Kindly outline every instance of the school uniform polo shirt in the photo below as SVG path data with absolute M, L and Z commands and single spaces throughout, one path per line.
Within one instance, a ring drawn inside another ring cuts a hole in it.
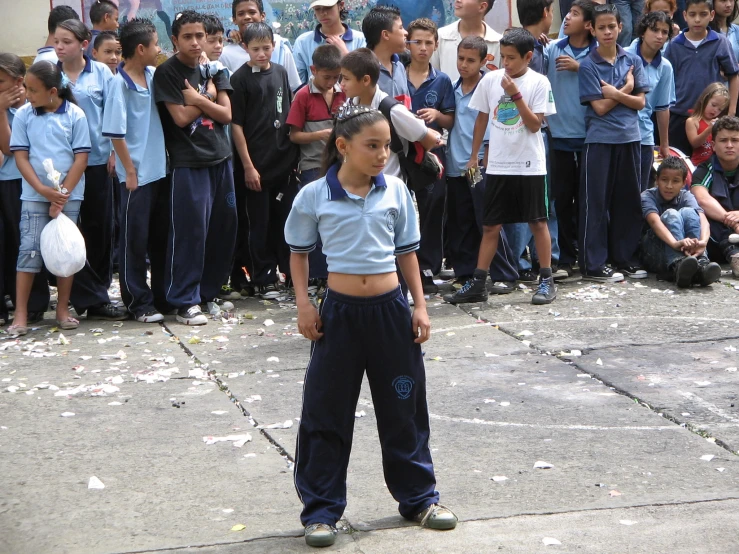
M 645 108 L 639 111 L 639 125 L 641 136 L 641 144 L 647 146 L 654 146 L 657 138 L 652 120 L 652 113 L 670 109 L 676 101 L 674 75 L 670 62 L 659 51 L 651 62 L 646 62 L 641 54 L 641 39 L 636 43 L 627 47 L 626 51 L 637 55 L 642 61 L 650 90 L 645 96 Z
M 433 66 L 429 65 L 429 73 L 427 77 L 417 90 L 412 82 L 408 79 L 407 84 L 411 99 L 412 111 L 416 114 L 420 109 L 429 108 L 434 108 L 444 114 L 454 113 L 455 109 L 455 102 L 453 88 L 451 81 L 447 75 L 433 68 Z M 428 126 L 440 132 L 442 131 L 438 123 L 434 123 Z
M 397 54 L 393 54 L 391 60 L 393 70 L 392 75 L 383 64 L 379 64 L 380 69 L 380 73 L 377 85 L 378 88 L 393 98 L 397 98 L 403 96 L 410 96 L 408 88 L 407 76 L 405 68 Z
M 146 88 L 138 86 L 124 70 L 124 63 L 118 66 L 118 72 L 111 84 L 103 120 L 103 136 L 113 139 L 124 139 L 137 174 L 138 185 L 143 186 L 163 178 L 167 174 L 166 153 L 163 130 L 152 88 L 155 67 L 147 67 L 145 71 Z M 126 170 L 116 153 L 116 172 L 120 182 L 126 183 Z
M 691 187 L 701 186 L 707 188 L 710 193 L 726 211 L 733 211 L 739 209 L 739 170 L 735 171 L 731 175 L 724 171 L 717 157 L 714 153 L 709 160 L 699 165 L 693 173 Z M 727 227 L 721 222 L 709 219 L 712 237 L 719 237 L 727 233 Z
M 726 38 L 709 29 L 706 37 L 697 48 L 685 37 L 685 32 L 681 33 L 670 42 L 664 56 L 671 62 L 675 74 L 676 102 L 671 111 L 680 115 L 687 116 L 705 87 L 714 82 L 725 82 L 724 76 L 729 77 L 738 73 L 739 68 L 730 44 Z
M 88 167 L 107 164 L 112 148 L 110 140 L 102 135 L 102 122 L 104 109 L 109 87 L 113 79 L 113 75 L 108 66 L 84 56 L 85 66 L 72 87 L 72 91 L 79 106 L 85 113 L 89 127 L 90 137 L 92 148 L 89 156 Z M 58 67 L 62 70 L 62 62 L 57 62 Z
M 7 181 L 21 179 L 22 177 L 17 167 L 14 155 L 5 155 L 2 163 L 0 166 L 0 181 Z M 9 107 L 7 111 L 7 118 L 12 132 L 13 123 L 15 115 L 20 108 Z
M 586 135 L 585 122 L 586 106 L 581 104 L 579 98 L 579 72 L 565 71 L 558 71 L 556 65 L 556 59 L 561 56 L 568 56 L 581 64 L 597 44 L 594 39 L 585 49 L 577 51 L 570 45 L 569 36 L 563 39 L 550 42 L 544 52 L 545 73 L 551 84 L 553 94 L 556 100 L 557 112 L 547 118 L 551 135 L 555 141 L 555 149 L 557 139 L 584 139 Z
M 95 39 L 99 36 L 102 31 L 95 29 L 91 29 L 91 38 L 85 53 L 89 58 L 93 59 L 93 54 Z
M 333 96 L 331 106 L 328 106 L 321 92 L 314 84 L 312 76 L 308 84 L 300 89 L 294 97 L 286 122 L 287 124 L 305 132 L 313 132 L 332 128 L 335 115 L 346 100 L 346 96 L 338 83 L 334 86 Z M 300 155 L 299 170 L 303 171 L 321 167 L 323 152 L 325 148 L 325 141 L 315 141 L 310 143 L 300 145 Z
M 350 193 L 343 188 L 338 178 L 339 163 L 329 168 L 326 176 L 303 187 L 296 197 L 285 226 L 285 239 L 292 252 L 307 253 L 313 250 L 320 236 L 329 272 L 365 275 L 396 272 L 395 257 L 412 252 L 419 248 L 420 232 L 411 194 L 406 185 L 398 178 L 381 174 L 373 178 L 371 187 L 365 198 Z
M 439 42 L 438 47 L 432 55 L 430 62 L 437 69 L 447 74 L 454 83 L 459 77 L 457 69 L 457 48 L 462 39 L 459 29 L 459 20 L 438 29 Z M 487 46 L 487 55 L 484 70 L 489 71 L 496 70 L 501 66 L 500 59 L 500 40 L 503 36 L 496 32 L 489 24 L 485 23 L 485 32 L 483 37 Z
M 731 23 L 728 28 L 727 34 L 725 35 L 731 46 L 732 51 L 734 54 L 735 58 L 739 63 L 739 24 Z
M 310 67 L 312 64 L 312 57 L 313 53 L 317 47 L 326 44 L 326 36 L 322 33 L 321 24 L 318 24 L 313 31 L 307 31 L 296 38 L 293 48 L 293 54 L 300 79 L 302 83 L 307 83 L 311 75 Z M 350 52 L 359 48 L 366 47 L 366 40 L 362 32 L 343 24 L 345 30 L 341 37 L 344 42 L 347 49 Z
M 289 40 L 279 35 L 274 35 L 275 47 L 271 56 L 270 61 L 283 66 L 287 72 L 291 89 L 294 91 L 302 84 L 295 62 Z M 232 75 L 251 59 L 248 53 L 240 44 L 231 44 L 224 47 L 222 54 L 219 61 L 229 69 Z
M 641 59 L 634 54 L 625 51 L 621 46 L 617 46 L 616 62 L 612 64 L 602 57 L 594 47 L 589 54 L 580 64 L 579 72 L 579 101 L 586 106 L 586 134 L 585 143 L 620 144 L 641 141 L 638 112 L 620 103 L 602 117 L 597 114 L 590 103 L 590 101 L 603 99 L 601 80 L 620 89 L 624 85 L 629 69 L 633 66 L 634 87 L 631 94 L 646 93 L 650 90 Z
M 54 169 L 61 173 L 60 186 L 74 162 L 75 154 L 90 153 L 91 147 L 89 129 L 85 113 L 77 106 L 65 100 L 55 112 L 47 112 L 42 109 L 35 110 L 29 102 L 18 109 L 15 115 L 10 142 L 11 152 L 28 151 L 29 161 L 40 181 L 46 186 L 53 187 L 42 162 L 47 159 L 53 160 Z M 39 202 L 49 202 L 34 189 L 27 181 L 23 178 L 21 200 Z M 69 200 L 80 200 L 84 199 L 85 179 L 84 174 L 71 193 Z
M 465 175 L 467 162 L 469 161 L 472 144 L 475 121 L 479 112 L 469 107 L 470 100 L 478 85 L 465 94 L 462 89 L 462 81 L 460 77 L 454 85 L 455 107 L 455 118 L 453 127 L 449 132 L 446 160 L 446 174 L 451 177 L 459 177 Z M 484 142 L 488 142 L 489 132 L 489 126 L 486 126 Z M 478 157 L 481 158 L 484 154 L 484 146 L 481 147 Z
M 55 52 L 54 46 L 45 46 L 37 49 L 37 55 L 35 58 L 33 64 L 41 61 L 48 61 L 55 64 L 58 62 L 58 58 Z

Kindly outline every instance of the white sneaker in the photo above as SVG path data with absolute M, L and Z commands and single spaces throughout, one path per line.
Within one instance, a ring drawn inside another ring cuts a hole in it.
M 163 315 L 156 310 L 151 310 L 135 318 L 138 322 L 147 323 L 154 323 L 163 321 L 164 319 Z
M 188 308 L 180 308 L 177 312 L 176 320 L 186 325 L 203 325 L 207 324 L 207 319 L 197 304 Z
M 730 234 L 728 238 L 728 242 L 732 244 L 736 244 L 739 243 L 739 234 Z

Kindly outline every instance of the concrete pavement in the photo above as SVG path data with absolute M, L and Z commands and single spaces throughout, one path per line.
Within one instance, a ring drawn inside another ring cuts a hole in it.
M 462 520 L 455 532 L 424 531 L 402 520 L 384 484 L 371 396 L 366 381 L 360 397 L 348 483 L 348 505 L 334 552 L 414 552 L 737 552 L 739 519 L 739 311 L 739 283 L 727 278 L 709 289 L 681 291 L 652 279 L 598 287 L 572 278 L 559 286 L 559 299 L 550 306 L 532 307 L 528 290 L 457 308 L 429 298 L 433 337 L 424 347 L 432 430 L 432 448 L 441 498 Z M 297 334 L 291 303 L 236 300 L 236 318 L 193 329 L 168 320 L 164 326 L 86 322 L 62 339 L 50 320 L 22 341 L 0 340 L 0 553 L 263 552 L 307 552 L 299 522 L 300 504 L 292 484 L 292 467 L 308 342 Z M 87 488 L 92 475 L 104 483 L 102 491 Z M 552 469 L 534 469 L 537 460 L 552 464 Z M 239 448 L 233 444 L 248 433 L 252 437 Z

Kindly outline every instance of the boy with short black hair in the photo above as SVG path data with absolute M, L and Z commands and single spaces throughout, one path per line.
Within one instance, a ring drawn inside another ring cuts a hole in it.
M 535 45 L 535 38 L 525 29 L 509 29 L 501 39 L 501 55 L 505 69 L 494 71 L 484 77 L 470 101 L 470 107 L 479 111 L 475 124 L 471 155 L 466 168 L 475 168 L 478 164 L 478 155 L 486 128 L 490 125 L 490 134 L 483 222 L 483 236 L 473 277 L 457 292 L 444 298 L 447 302 L 456 303 L 487 301 L 488 295 L 485 285 L 489 267 L 497 250 L 502 224 L 528 222 L 533 234 L 540 262 L 540 276 L 539 285 L 532 299 L 533 304 L 550 304 L 556 297 L 551 265 L 551 238 L 547 227 L 548 205 L 546 178 L 546 160 L 541 129 L 543 118 L 555 112 L 554 101 L 548 79 L 528 67 Z
M 111 138 L 116 157 L 116 168 L 121 194 L 119 270 L 122 299 L 127 309 L 137 321 L 146 323 L 163 321 L 161 310 L 167 310 L 164 276 L 168 226 L 166 217 L 169 193 L 164 135 L 152 88 L 154 69 L 160 51 L 156 29 L 149 20 L 136 18 L 126 23 L 120 30 L 121 47 L 124 60 L 119 72 L 111 83 L 103 119 L 103 136 Z M 147 257 L 151 267 L 151 289 L 147 284 Z
M 460 19 L 439 29 L 439 46 L 432 57 L 431 64 L 437 69 L 447 74 L 454 83 L 459 77 L 457 70 L 457 48 L 462 39 L 471 36 L 478 36 L 485 40 L 487 48 L 486 62 L 483 69 L 487 71 L 497 70 L 500 65 L 500 42 L 501 35 L 490 27 L 485 21 L 485 17 L 490 11 L 493 5 L 493 0 L 456 0 L 454 4 L 454 15 Z
M 72 7 L 65 5 L 61 5 L 52 8 L 49 14 L 47 23 L 48 35 L 45 45 L 37 50 L 37 54 L 33 63 L 41 61 L 49 61 L 55 64 L 59 61 L 55 51 L 55 34 L 58 24 L 64 21 L 71 19 L 80 20 L 79 15 Z
M 550 30 L 553 17 L 553 9 L 552 7 L 554 0 L 517 0 L 516 6 L 520 22 L 523 28 L 529 31 L 535 38 L 535 44 L 534 53 L 529 67 L 535 71 L 542 74 L 546 74 L 544 63 L 544 45 L 539 40 L 540 35 L 548 35 Z
M 409 97 L 409 93 L 405 68 L 398 56 L 406 50 L 406 37 L 408 33 L 404 30 L 399 8 L 393 6 L 375 6 L 367 14 L 362 21 L 362 31 L 366 38 L 367 46 L 375 55 L 379 61 L 380 69 L 380 76 L 377 84 L 380 89 L 388 95 L 399 100 Z
M 739 118 L 732 116 L 725 116 L 718 119 L 712 129 L 712 144 L 714 153 L 710 160 L 699 165 L 693 173 L 691 190 L 709 220 L 711 240 L 709 246 L 712 258 L 724 260 L 730 263 L 733 277 L 739 280 Z
M 445 257 L 447 267 L 453 267 L 457 282 L 463 283 L 470 279 L 476 266 L 482 233 L 482 198 L 484 194 L 484 181 L 473 185 L 468 179 L 467 165 L 472 147 L 473 133 L 478 111 L 469 107 L 470 101 L 483 75 L 482 70 L 486 62 L 487 44 L 482 37 L 470 36 L 461 40 L 458 47 L 457 70 L 460 76 L 454 86 L 455 100 L 455 114 L 454 125 L 450 131 L 446 153 L 447 211 Z M 499 246 L 490 268 L 492 283 L 491 293 L 503 294 L 513 292 L 518 273 L 511 263 L 515 260 L 507 244 L 505 233 L 501 232 Z M 482 161 L 486 155 L 481 147 L 477 158 Z M 484 143 L 488 143 L 488 129 L 485 130 Z
M 550 149 L 552 194 L 558 215 L 559 268 L 571 275 L 578 258 L 577 246 L 578 238 L 578 211 L 582 152 L 586 136 L 585 119 L 586 107 L 579 102 L 579 65 L 597 45 L 592 35 L 593 3 L 589 0 L 574 0 L 568 13 L 564 19 L 565 38 L 550 42 L 545 49 L 545 67 L 557 104 L 557 113 L 547 117 L 551 139 Z
M 632 278 L 647 278 L 647 273 L 639 266 L 638 259 L 641 215 L 640 202 L 640 134 L 638 113 L 645 105 L 645 93 L 650 90 L 640 57 L 624 50 L 616 43 L 621 26 L 620 17 L 615 5 L 594 6 L 593 29 L 598 45 L 579 65 L 579 101 L 586 106 L 586 134 L 580 185 L 579 214 L 579 245 L 580 267 L 583 278 L 600 282 L 617 282 L 623 280 L 625 274 Z M 617 265 L 618 273 L 605 264 L 610 258 Z
M 232 20 L 238 27 L 238 34 L 242 39 L 240 43 L 230 44 L 224 47 L 220 61 L 233 74 L 249 60 L 249 55 L 244 44 L 243 39 L 246 29 L 250 24 L 259 22 L 266 23 L 266 17 L 263 0 L 233 0 L 232 7 Z M 284 67 L 288 74 L 291 88 L 294 91 L 298 89 L 302 83 L 297 69 L 289 40 L 279 35 L 274 35 L 275 45 L 273 49 L 271 61 Z
M 94 60 L 106 64 L 114 75 L 117 74 L 118 64 L 121 58 L 121 48 L 116 33 L 109 31 L 103 31 L 95 38 L 92 52 Z
M 455 99 L 451 81 L 447 75 L 434 69 L 430 64 L 430 58 L 438 45 L 438 31 L 435 23 L 427 18 L 420 18 L 411 22 L 408 28 L 408 46 L 410 53 L 410 62 L 406 67 L 412 110 L 415 114 L 425 121 L 428 126 L 440 132 L 444 129 L 451 129 L 454 122 Z M 439 288 L 434 282 L 434 275 L 438 275 L 442 266 L 444 236 L 443 232 L 446 194 L 446 179 L 443 177 L 434 184 L 415 192 L 418 209 L 421 232 L 421 241 L 417 255 L 422 276 L 424 294 L 436 294 Z M 433 151 L 445 167 L 446 164 L 445 148 L 438 148 Z
M 710 227 L 703 210 L 699 205 L 692 193 L 684 189 L 687 178 L 687 166 L 679 157 L 666 157 L 657 170 L 656 186 L 641 193 L 642 211 L 646 226 L 641 242 L 641 256 L 646 268 L 666 280 L 675 281 L 678 287 L 687 288 L 694 284 L 707 286 L 718 280 L 721 274 L 721 268 L 717 263 L 709 261 L 706 255 L 706 248 L 710 235 Z
M 289 249 L 284 239 L 284 226 L 297 190 L 293 174 L 298 161 L 299 149 L 290 141 L 287 120 L 292 98 L 288 74 L 284 67 L 270 61 L 275 44 L 272 29 L 264 22 L 249 24 L 244 31 L 243 42 L 250 57 L 249 61 L 233 74 L 231 81 L 234 89 L 232 133 L 236 154 L 235 175 L 240 193 L 245 192 L 246 227 L 241 229 L 243 234 L 239 238 L 240 249 L 232 273 L 232 280 L 239 275 L 240 261 L 245 263 L 257 292 L 264 300 L 278 297 L 279 276 L 277 268 L 289 278 Z
M 89 12 L 90 20 L 92 24 L 92 28 L 91 32 L 92 36 L 86 51 L 87 57 L 94 57 L 93 51 L 96 39 L 102 32 L 110 31 L 114 33 L 117 32 L 119 25 L 118 21 L 119 15 L 118 6 L 110 0 L 94 0 Z
M 685 125 L 695 103 L 702 91 L 711 83 L 728 81 L 730 96 L 728 115 L 735 115 L 739 90 L 739 66 L 727 38 L 708 27 L 714 16 L 712 0 L 687 0 L 684 15 L 689 26 L 669 43 L 664 54 L 670 62 L 674 70 L 676 102 L 670 111 L 669 132 L 670 144 L 690 156 L 693 149 L 687 137 Z
M 223 72 L 208 80 L 202 76 L 199 61 L 206 36 L 202 15 L 192 11 L 182 11 L 172 25 L 172 42 L 178 52 L 158 67 L 154 75 L 153 89 L 162 124 L 172 172 L 172 186 L 166 272 L 167 301 L 177 310 L 177 321 L 189 325 L 202 325 L 208 323 L 200 307 L 200 303 L 215 302 L 222 285 L 227 279 L 232 260 L 236 231 L 236 216 L 231 149 L 225 129 L 231 120 L 231 105 L 229 97 L 232 87 Z

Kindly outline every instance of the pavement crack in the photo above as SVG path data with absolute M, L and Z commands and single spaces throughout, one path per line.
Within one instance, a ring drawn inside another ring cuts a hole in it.
M 684 421 L 676 416 L 661 410 L 638 396 L 619 386 L 595 372 L 577 363 L 576 358 L 550 356 L 576 368 L 581 373 L 589 375 L 617 393 L 632 400 L 636 403 L 670 422 L 691 432 L 705 439 L 711 438 L 719 446 L 724 449 L 732 455 L 739 456 L 739 452 L 733 451 L 729 445 L 720 439 L 711 435 L 708 431 L 688 421 Z M 461 310 L 468 315 L 489 324 L 495 329 L 521 342 L 521 337 L 514 332 L 503 328 L 477 313 L 471 313 L 460 306 Z M 546 351 L 533 343 L 529 340 L 530 348 L 542 355 L 551 356 Z M 706 340 L 692 340 L 674 341 L 676 343 L 702 343 Z M 728 339 L 711 339 L 716 341 L 738 339 L 739 337 L 732 337 Z M 628 345 L 631 347 L 640 345 Z M 585 348 L 582 352 L 588 352 Z M 601 350 L 599 348 L 590 350 Z
M 234 406 L 241 411 L 242 415 L 246 417 L 251 425 L 263 436 L 267 439 L 277 451 L 285 460 L 289 470 L 293 467 L 295 462 L 294 458 L 282 444 L 265 429 L 257 429 L 259 423 L 241 402 L 233 393 L 228 386 L 214 370 L 210 368 L 208 364 L 200 360 L 194 352 L 164 323 L 162 325 L 170 335 L 176 339 L 177 343 L 190 359 L 195 360 L 196 366 L 207 371 L 209 378 L 215 382 L 221 392 L 223 392 Z

